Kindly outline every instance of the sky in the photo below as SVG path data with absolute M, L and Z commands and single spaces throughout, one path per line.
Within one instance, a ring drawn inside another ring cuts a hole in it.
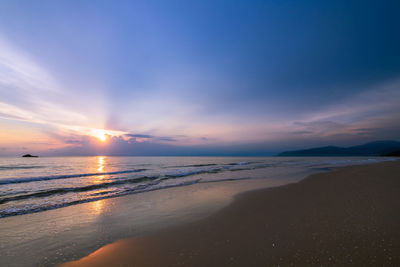
M 138 1 L 56 1 L 2 0 L 0 7 L 0 156 L 13 156 L 29 153 L 47 156 L 80 155 L 269 155 L 287 150 L 326 145 L 350 146 L 376 140 L 400 140 L 400 20 L 398 13 L 400 1 L 292 1 L 217 1 L 150 0 Z

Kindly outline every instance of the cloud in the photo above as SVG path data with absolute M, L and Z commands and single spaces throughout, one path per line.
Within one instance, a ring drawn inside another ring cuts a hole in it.
M 126 134 L 124 135 L 128 137 L 139 138 L 152 138 L 155 136 L 143 134 Z
M 81 140 L 65 140 L 64 143 L 66 144 L 81 145 L 83 144 L 83 141 Z
M 162 141 L 173 142 L 178 141 L 176 139 L 169 137 L 159 137 L 158 140 Z
M 293 134 L 298 135 L 304 135 L 311 134 L 314 132 L 312 131 L 303 130 L 301 131 L 294 131 Z
M 129 141 L 137 141 L 139 142 L 148 141 L 150 140 L 154 142 L 160 142 L 158 141 L 164 142 L 162 141 L 169 142 L 173 142 L 177 141 L 177 137 L 159 136 L 152 135 L 146 134 L 136 134 L 128 133 L 130 134 L 125 134 L 122 136 L 130 138 L 129 139 Z
M 380 134 L 377 134 L 384 128 L 389 131 L 396 128 L 396 123 L 400 118 L 400 90 L 400 81 L 396 81 L 391 83 L 381 85 L 337 103 L 324 107 L 319 110 L 304 116 L 302 120 L 294 121 L 288 130 L 295 134 L 304 131 L 315 136 L 319 136 L 323 135 L 328 137 L 338 134 L 356 135 L 363 134 L 376 134 L 375 138 L 379 138 Z M 383 128 L 382 123 L 388 119 L 392 122 L 386 122 Z
M 1 36 L 0 37 L 0 70 L 2 74 L 0 77 L 0 86 L 12 89 L 22 90 L 33 93 L 37 93 L 39 91 L 55 91 L 59 90 L 59 86 L 55 81 L 52 75 L 21 50 L 12 45 Z
M 30 57 L 30 56 L 7 41 L 0 34 L 0 94 L 1 98 L 0 103 L 0 113 L 2 118 L 26 121 L 36 123 L 51 124 L 84 123 L 88 121 L 85 116 L 66 108 L 59 102 L 55 104 L 54 99 L 64 97 L 65 91 L 59 86 L 52 74 Z

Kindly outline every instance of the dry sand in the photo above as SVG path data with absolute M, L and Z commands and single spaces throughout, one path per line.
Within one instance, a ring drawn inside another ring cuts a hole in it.
M 117 241 L 102 248 L 78 261 L 68 263 L 62 266 L 295 266 L 400 266 L 400 161 L 369 165 L 345 167 L 332 172 L 314 175 L 298 183 L 275 188 L 266 189 L 244 193 L 237 196 L 232 204 L 215 214 L 197 222 L 166 229 L 146 236 Z

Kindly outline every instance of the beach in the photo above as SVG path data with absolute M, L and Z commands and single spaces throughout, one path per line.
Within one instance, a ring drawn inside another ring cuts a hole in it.
M 63 267 L 72 266 L 398 266 L 400 262 L 400 182 L 400 161 L 393 161 L 367 165 L 343 167 L 331 172 L 314 174 L 299 182 L 283 186 L 252 191 L 236 195 L 233 202 L 212 215 L 197 221 L 173 226 L 151 233 L 147 233 L 133 238 L 120 240 L 107 245 L 79 260 L 64 264 Z
M 62 1 L 2 0 L 0 11 L 0 267 L 141 266 L 157 267 L 174 266 L 400 266 L 400 42 L 398 13 L 400 1 L 281 1 L 94 1 Z

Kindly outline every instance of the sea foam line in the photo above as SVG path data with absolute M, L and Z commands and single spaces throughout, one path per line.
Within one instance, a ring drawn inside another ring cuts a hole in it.
M 102 183 L 79 187 L 59 188 L 41 191 L 27 194 L 23 194 L 1 198 L 0 199 L 0 204 L 3 204 L 7 202 L 26 199 L 34 197 L 47 197 L 53 195 L 57 195 L 76 192 L 82 192 L 96 190 L 113 186 L 125 184 L 139 183 L 147 181 L 151 181 L 155 180 L 160 177 L 158 176 L 146 176 L 135 178 L 123 180 L 119 180 L 111 182 Z
M 197 179 L 189 181 L 185 181 L 172 184 L 168 184 L 160 185 L 161 180 L 157 180 L 149 183 L 150 184 L 140 184 L 133 188 L 128 188 L 125 190 L 111 195 L 94 197 L 94 198 L 74 200 L 70 202 L 53 204 L 51 205 L 39 207 L 34 207 L 16 208 L 16 207 L 0 210 L 0 218 L 18 215 L 41 212 L 42 211 L 55 209 L 69 206 L 79 204 L 100 200 L 112 198 L 119 197 L 132 194 L 143 193 L 153 191 L 166 189 L 170 188 L 177 187 L 187 186 L 200 183 L 207 183 L 222 182 L 239 180 L 258 179 L 256 178 L 245 177 L 247 178 L 232 178 L 224 179 L 217 181 L 202 181 L 202 179 Z
M 123 171 L 107 172 L 90 173 L 78 174 L 64 175 L 50 176 L 36 177 L 18 178 L 12 178 L 0 180 L 0 184 L 7 184 L 22 183 L 26 183 L 33 182 L 50 180 L 63 179 L 75 178 L 80 177 L 84 177 L 102 175 L 124 174 L 125 173 L 134 173 L 144 171 L 148 169 L 137 169 L 135 170 L 127 170 Z
M 0 171 L 5 170 L 10 170 L 25 169 L 29 169 L 44 168 L 44 166 L 0 166 Z

